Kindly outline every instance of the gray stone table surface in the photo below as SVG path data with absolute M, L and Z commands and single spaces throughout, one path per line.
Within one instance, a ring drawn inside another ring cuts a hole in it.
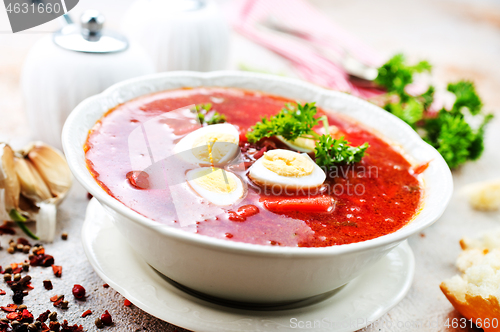
M 463 78 L 474 80 L 484 100 L 486 108 L 500 116 L 500 2 L 496 0 L 381 0 L 377 1 L 359 0 L 310 0 L 333 20 L 361 38 L 387 56 L 402 51 L 413 59 L 425 58 L 435 65 L 434 76 L 437 85 Z M 448 329 L 443 326 L 446 319 L 460 317 L 439 290 L 440 281 L 457 273 L 453 263 L 460 251 L 458 242 L 461 237 L 500 227 L 500 213 L 480 213 L 472 210 L 460 190 L 469 183 L 500 177 L 500 118 L 498 115 L 488 130 L 484 157 L 477 162 L 469 164 L 453 172 L 455 189 L 451 203 L 439 221 L 424 232 L 408 240 L 416 258 L 416 272 L 413 284 L 406 298 L 382 318 L 393 323 L 393 327 L 367 328 L 363 331 L 467 331 L 467 329 Z M 63 266 L 63 278 L 54 278 L 51 269 L 31 268 L 35 288 L 24 301 L 35 314 L 52 307 L 48 298 L 55 294 L 65 294 L 71 306 L 65 311 L 58 309 L 61 319 L 81 324 L 90 331 L 95 331 L 93 320 L 105 310 L 112 312 L 115 324 L 109 331 L 183 331 L 136 308 L 123 306 L 123 297 L 112 289 L 102 287 L 103 282 L 92 269 L 84 254 L 80 239 L 80 231 L 88 201 L 85 192 L 77 183 L 59 210 L 57 235 L 64 231 L 69 233 L 68 241 L 62 241 L 59 236 L 54 243 L 46 245 L 47 252 L 55 257 L 56 264 Z M 0 8 L 0 141 L 8 141 L 17 146 L 30 139 L 19 86 L 19 79 L 22 63 L 29 49 L 38 39 L 57 28 L 54 21 L 15 36 L 10 33 L 5 11 Z M 285 61 L 268 51 L 234 34 L 229 67 L 235 69 L 239 63 L 262 69 L 294 75 Z M 83 0 L 73 11 L 77 14 L 88 8 L 97 8 L 107 15 L 109 26 L 118 28 L 121 16 L 132 0 L 116 1 Z M 76 283 L 84 285 L 89 295 L 84 303 L 73 299 L 70 288 Z M 9 255 L 4 248 L 0 253 L 0 265 L 5 266 L 11 262 L 23 260 L 26 256 L 21 254 Z M 439 321 L 439 328 L 416 328 L 410 324 L 421 321 Z M 45 291 L 41 283 L 46 277 L 54 281 L 54 291 Z M 6 296 L 0 296 L 0 306 L 12 302 L 9 289 Z M 90 317 L 80 318 L 82 312 L 89 309 L 95 312 Z M 6 247 L 11 236 L 0 236 L 1 244 Z M 398 322 L 407 323 L 407 327 L 397 327 Z M 1 290 L 6 286 L 0 280 Z

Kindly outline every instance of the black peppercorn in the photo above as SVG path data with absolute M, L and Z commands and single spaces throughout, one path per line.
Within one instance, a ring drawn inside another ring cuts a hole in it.
M 17 292 L 16 290 L 12 297 L 14 303 L 17 304 L 22 304 L 23 302 L 24 295 L 22 290 L 18 290 Z

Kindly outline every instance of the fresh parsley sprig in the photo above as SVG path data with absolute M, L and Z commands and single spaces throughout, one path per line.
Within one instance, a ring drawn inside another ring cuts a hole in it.
M 318 134 L 311 129 L 325 118 L 315 118 L 317 110 L 315 103 L 306 103 L 302 105 L 298 103 L 296 107 L 292 104 L 288 104 L 276 115 L 269 118 L 262 118 L 261 122 L 256 123 L 248 133 L 247 131 L 247 138 L 249 141 L 254 143 L 263 138 L 267 138 L 275 136 L 280 136 L 289 141 L 293 141 L 300 137 L 311 138 L 315 139 L 320 138 Z
M 397 116 L 410 125 L 421 134 L 422 138 L 437 149 L 451 168 L 455 168 L 468 161 L 479 159 L 484 149 L 484 133 L 486 124 L 494 117 L 490 114 L 482 114 L 482 108 L 483 104 L 476 91 L 474 84 L 468 81 L 462 81 L 448 84 L 447 90 L 453 93 L 456 99 L 451 110 L 441 109 L 436 115 L 428 111 L 434 99 L 435 88 L 431 85 L 425 93 L 415 96 L 409 95 L 406 91 L 406 87 L 413 82 L 413 74 L 425 71 L 430 71 L 431 67 L 428 62 L 422 61 L 414 66 L 407 65 L 405 58 L 402 54 L 397 54 L 379 69 L 379 74 L 375 82 L 387 90 L 386 102 L 382 107 Z M 469 123 L 468 118 L 481 117 L 480 125 L 475 128 Z
M 277 115 L 267 118 L 263 118 L 260 122 L 256 123 L 246 135 L 249 142 L 256 142 L 264 138 L 276 136 L 280 136 L 289 141 L 293 142 L 299 137 L 315 140 L 315 154 L 316 162 L 319 166 L 328 168 L 337 164 L 345 164 L 359 162 L 363 156 L 368 146 L 368 142 L 358 147 L 352 147 L 343 137 L 337 140 L 328 134 L 320 135 L 312 129 L 317 125 L 323 122 L 327 134 L 329 128 L 326 116 L 316 117 L 317 109 L 314 103 L 307 103 L 301 104 L 297 103 L 296 105 L 288 104 Z
M 369 146 L 367 142 L 357 147 L 349 146 L 350 143 L 342 137 L 339 139 L 335 139 L 329 135 L 322 135 L 316 143 L 315 152 L 315 160 L 318 165 L 328 168 L 338 164 L 348 164 L 360 162 L 365 152 Z
M 212 110 L 212 105 L 210 102 L 205 104 L 198 104 L 194 106 L 191 110 L 192 112 L 197 114 L 198 119 L 202 125 L 205 124 L 209 125 L 221 123 L 225 123 L 226 119 L 225 115 L 224 115 Z

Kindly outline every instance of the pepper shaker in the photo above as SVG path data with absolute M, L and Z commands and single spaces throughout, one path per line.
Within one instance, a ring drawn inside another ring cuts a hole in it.
M 53 146 L 61 148 L 60 134 L 66 118 L 76 105 L 86 98 L 99 93 L 113 84 L 126 79 L 153 73 L 154 66 L 149 56 L 139 45 L 130 42 L 123 36 L 117 33 L 103 28 L 105 21 L 104 16 L 93 10 L 88 10 L 82 15 L 80 25 L 75 24 L 66 16 L 68 24 L 59 31 L 38 41 L 30 51 L 24 64 L 21 79 L 21 84 L 28 120 L 33 138 L 43 141 Z
M 225 69 L 229 45 L 229 26 L 214 2 L 209 0 L 138 0 L 131 5 L 124 17 L 122 27 L 130 38 L 140 43 L 151 56 L 156 66 L 157 71 L 185 70 L 200 71 L 208 71 Z

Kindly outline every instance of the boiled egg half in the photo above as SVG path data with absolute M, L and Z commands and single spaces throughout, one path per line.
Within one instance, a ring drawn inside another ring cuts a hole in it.
M 292 189 L 300 189 L 315 188 L 321 186 L 326 178 L 326 174 L 308 155 L 282 149 L 276 149 L 267 152 L 250 167 L 248 175 L 251 180 L 259 186 L 268 187 L 277 186 Z
M 313 152 L 315 149 L 315 141 L 312 139 L 305 138 L 301 137 L 298 138 L 293 141 L 289 141 L 285 139 L 281 136 L 276 136 L 278 139 L 289 147 L 297 151 L 306 153 Z
M 299 137 L 293 141 L 289 141 L 281 136 L 277 136 L 275 137 L 292 149 L 296 151 L 308 153 L 315 151 L 315 147 L 316 143 L 315 140 L 309 138 Z M 335 138 L 339 138 L 343 135 L 339 135 L 339 128 L 333 125 L 328 126 L 328 133 Z M 325 128 L 321 128 L 318 132 L 322 134 L 326 132 Z
M 188 134 L 177 143 L 174 149 L 175 154 L 182 159 L 192 164 L 201 165 L 225 165 L 232 161 L 237 155 L 239 151 L 239 132 L 232 124 L 216 124 L 200 128 Z
M 238 200 L 242 198 L 245 192 L 245 189 L 240 178 L 234 174 L 223 169 L 214 167 L 203 167 L 188 171 L 186 174 L 186 180 L 192 190 L 202 197 L 215 205 L 224 206 L 235 204 Z

